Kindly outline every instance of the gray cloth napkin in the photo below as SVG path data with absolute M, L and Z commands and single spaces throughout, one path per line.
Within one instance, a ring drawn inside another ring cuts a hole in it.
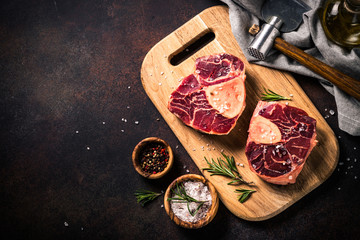
M 271 50 L 265 61 L 259 61 L 248 54 L 247 49 L 253 38 L 248 32 L 249 28 L 254 24 L 260 25 L 259 19 L 264 20 L 261 16 L 261 7 L 265 0 L 221 0 L 229 6 L 229 15 L 232 31 L 236 39 L 244 53 L 248 61 L 261 65 L 282 70 L 285 70 L 319 79 L 320 83 L 334 96 L 337 107 L 339 128 L 344 131 L 352 135 L 360 136 L 360 102 L 354 98 L 348 95 L 321 77 L 297 62 L 275 50 Z M 339 46 L 327 39 L 321 25 L 320 20 L 317 14 L 317 9 L 322 5 L 324 1 L 318 0 L 302 0 L 312 9 L 303 15 L 303 21 L 296 31 L 285 33 L 281 35 L 284 40 L 302 49 L 307 53 L 350 76 L 360 81 L 360 48 L 355 48 L 350 51 Z

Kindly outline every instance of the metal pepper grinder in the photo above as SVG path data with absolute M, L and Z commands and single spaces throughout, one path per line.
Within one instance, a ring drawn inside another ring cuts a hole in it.
M 360 0 L 327 0 L 324 5 L 320 10 L 321 23 L 327 38 L 339 45 L 343 47 L 349 48 L 360 47 Z

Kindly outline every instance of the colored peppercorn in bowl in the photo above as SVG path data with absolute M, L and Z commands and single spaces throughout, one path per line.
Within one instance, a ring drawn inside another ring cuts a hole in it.
M 163 140 L 159 138 L 154 137 L 150 137 L 145 139 L 138 143 L 134 149 L 132 156 L 133 165 L 137 172 L 143 176 L 150 179 L 154 179 L 159 178 L 163 176 L 169 171 L 172 166 L 173 160 L 173 153 L 171 147 Z

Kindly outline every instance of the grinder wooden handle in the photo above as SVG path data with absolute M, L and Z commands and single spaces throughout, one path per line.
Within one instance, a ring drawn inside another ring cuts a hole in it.
M 274 42 L 274 47 L 289 57 L 294 59 L 302 64 L 314 72 L 325 78 L 338 87 L 342 90 L 355 98 L 360 101 L 360 81 L 350 77 L 337 70 L 322 62 L 282 39 L 277 37 Z

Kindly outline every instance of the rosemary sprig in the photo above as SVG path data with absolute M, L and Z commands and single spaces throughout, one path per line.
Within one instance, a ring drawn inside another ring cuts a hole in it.
M 235 192 L 240 193 L 238 200 L 242 203 L 243 203 L 249 198 L 252 193 L 256 192 L 255 190 L 243 189 L 236 189 Z
M 268 90 L 264 88 L 265 93 L 262 93 L 261 100 L 266 101 L 274 101 L 287 100 L 291 100 L 290 98 L 282 96 L 269 89 Z
M 196 214 L 202 206 L 206 201 L 203 201 L 197 200 L 188 195 L 185 190 L 183 183 L 180 184 L 176 183 L 176 187 L 170 190 L 176 195 L 174 196 L 178 196 L 179 197 L 168 198 L 167 201 L 172 201 L 180 203 L 187 203 L 187 207 L 189 212 L 192 216 L 195 216 Z M 189 205 L 192 202 L 199 203 L 198 207 L 194 210 L 196 211 L 191 211 Z
M 134 195 L 136 196 L 137 202 L 141 204 L 143 206 L 148 202 L 149 202 L 153 200 L 162 194 L 163 193 L 158 193 L 147 190 L 139 189 L 141 190 L 136 190 Z
M 246 182 L 239 173 L 236 167 L 234 157 L 232 156 L 230 157 L 222 153 L 223 157 L 226 159 L 226 163 L 223 159 L 217 157 L 217 163 L 214 159 L 210 159 L 213 161 L 209 162 L 206 157 L 204 157 L 209 166 L 209 168 L 203 168 L 203 170 L 207 170 L 212 174 L 209 176 L 215 175 L 219 175 L 228 177 L 232 179 L 232 181 L 228 183 L 228 185 L 235 184 L 242 184 L 240 183 L 251 184 L 247 182 Z

